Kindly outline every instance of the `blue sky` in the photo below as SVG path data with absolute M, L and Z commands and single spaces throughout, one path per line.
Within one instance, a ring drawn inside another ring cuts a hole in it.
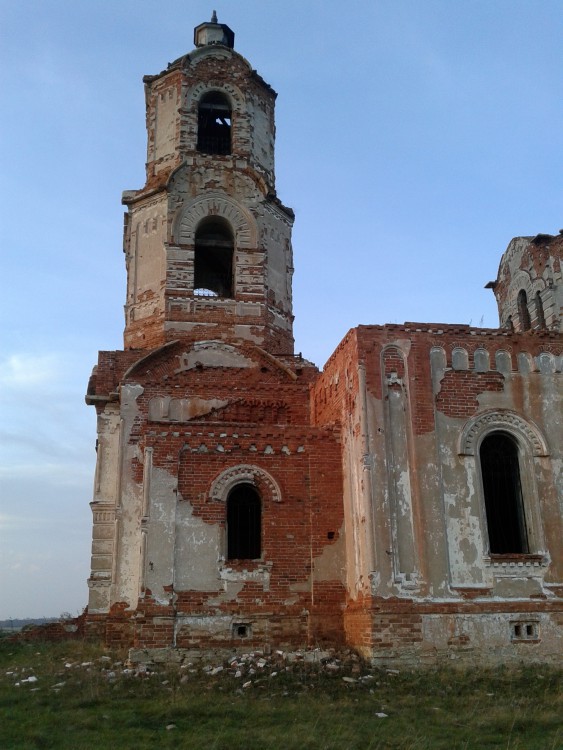
M 360 323 L 453 322 L 497 326 L 495 299 L 483 284 L 496 277 L 499 258 L 512 236 L 556 232 L 563 226 L 562 204 L 563 104 L 563 4 L 558 0 L 323 0 L 179 2 L 150 0 L 0 1 L 2 104 L 0 139 L 4 156 L 0 180 L 0 217 L 2 346 L 0 356 L 0 618 L 78 613 L 87 601 L 91 496 L 94 470 L 95 414 L 82 400 L 98 349 L 121 348 L 125 291 L 120 192 L 143 186 L 145 151 L 143 75 L 155 73 L 193 47 L 193 27 L 210 18 L 212 8 L 235 32 L 235 47 L 277 91 L 277 189 L 281 200 L 296 210 L 294 298 L 296 349 L 321 366 L 350 327 Z

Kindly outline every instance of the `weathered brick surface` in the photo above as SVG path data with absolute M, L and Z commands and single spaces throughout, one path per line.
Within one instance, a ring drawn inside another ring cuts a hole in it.
M 54 622 L 47 623 L 34 626 L 27 626 L 19 632 L 11 636 L 7 636 L 7 640 L 21 642 L 55 642 L 71 640 L 80 640 L 85 637 L 86 619 L 86 613 L 82 613 L 80 616 L 70 619 L 64 619 Z
M 436 400 L 437 409 L 448 416 L 457 418 L 470 417 L 476 413 L 479 405 L 478 396 L 486 391 L 503 392 L 504 378 L 502 374 L 497 372 L 480 373 L 467 371 L 461 372 L 452 370 L 447 372 L 442 380 L 440 392 Z
M 563 285 L 562 280 L 563 234 L 556 235 L 540 234 L 535 237 L 517 237 L 511 241 L 501 260 L 496 281 L 490 283 L 494 291 L 498 306 L 501 325 L 518 331 L 522 329 L 517 295 L 523 290 L 526 294 L 529 318 L 532 330 L 539 330 L 543 328 L 554 331 L 563 331 Z M 541 313 L 537 310 L 537 294 L 541 300 Z
M 93 503 L 94 526 L 87 633 L 103 635 L 107 643 L 145 648 L 290 645 L 346 642 L 376 659 L 436 660 L 470 653 L 484 661 L 530 659 L 556 661 L 563 632 L 562 484 L 561 371 L 562 342 L 561 237 L 515 238 L 504 255 L 494 287 L 504 329 L 425 323 L 363 325 L 348 331 L 321 372 L 293 352 L 291 212 L 274 193 L 274 93 L 240 55 L 225 47 L 209 44 L 175 61 L 158 75 L 145 77 L 148 140 L 147 179 L 142 190 L 125 192 L 124 248 L 128 273 L 124 351 L 101 352 L 86 397 L 98 411 L 98 458 Z M 517 445 L 529 551 L 507 556 L 490 555 L 479 453 L 480 442 L 489 431 L 508 433 Z M 198 229 L 203 220 L 219 218 L 232 236 L 232 297 L 200 297 L 194 288 Z M 261 557 L 255 560 L 227 560 L 227 497 L 239 479 L 253 485 L 261 501 Z M 232 154 L 198 152 L 198 108 L 203 95 L 218 91 L 231 109 Z M 522 333 L 508 325 L 521 290 L 527 293 L 532 331 Z M 513 642 L 512 619 L 531 618 L 537 649 Z

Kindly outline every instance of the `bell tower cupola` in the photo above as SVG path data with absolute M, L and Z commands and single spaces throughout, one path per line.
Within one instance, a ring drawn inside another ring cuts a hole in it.
M 124 343 L 127 349 L 152 349 L 175 339 L 249 341 L 276 355 L 293 353 L 292 275 L 293 269 L 291 235 L 294 213 L 277 198 L 275 186 L 274 149 L 275 132 L 274 115 L 276 93 L 234 49 L 234 33 L 227 25 L 219 23 L 215 11 L 210 22 L 200 24 L 194 31 L 195 50 L 170 63 L 164 71 L 144 78 L 147 134 L 146 182 L 143 188 L 123 193 L 126 209 L 124 238 L 127 272 Z
M 234 49 L 234 33 L 227 25 L 218 23 L 216 11 L 214 10 L 212 16 L 211 21 L 206 23 L 201 24 L 194 29 L 194 43 L 195 47 L 200 47 L 213 44 L 220 44 Z

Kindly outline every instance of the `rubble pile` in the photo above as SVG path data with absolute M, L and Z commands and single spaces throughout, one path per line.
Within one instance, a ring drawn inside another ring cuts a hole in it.
M 75 685 L 79 676 L 97 676 L 110 683 L 123 679 L 146 679 L 159 680 L 164 687 L 175 683 L 184 684 L 196 680 L 236 680 L 236 688 L 247 690 L 254 685 L 292 675 L 297 678 L 307 679 L 314 676 L 330 676 L 348 685 L 369 685 L 381 671 L 368 666 L 352 651 L 321 650 L 317 648 L 292 651 L 279 650 L 268 652 L 259 649 L 239 654 L 234 654 L 223 660 L 215 659 L 210 655 L 194 661 L 187 660 L 177 665 L 142 663 L 133 664 L 103 655 L 92 661 L 75 661 L 64 659 L 52 671 L 51 679 L 36 676 L 33 666 L 8 669 L 2 677 L 12 682 L 15 688 L 28 687 L 35 691 L 42 689 L 58 692 L 68 686 Z M 384 670 L 389 675 L 398 674 L 397 670 Z

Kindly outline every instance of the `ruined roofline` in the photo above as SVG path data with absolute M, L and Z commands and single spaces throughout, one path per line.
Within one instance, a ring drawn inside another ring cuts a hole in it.
M 509 336 L 519 336 L 525 334 L 530 334 L 536 336 L 543 336 L 551 338 L 562 335 L 557 331 L 542 329 L 536 329 L 523 332 L 516 332 L 500 327 L 492 327 L 472 326 L 468 324 L 452 323 L 442 323 L 412 322 L 408 321 L 402 324 L 389 323 L 385 324 L 362 324 L 350 330 L 391 330 L 402 331 L 410 334 L 423 333 L 435 335 L 458 333 L 474 335 Z
M 501 269 L 508 254 L 520 243 L 532 244 L 537 247 L 550 244 L 551 242 L 563 239 L 563 228 L 557 234 L 541 233 L 534 235 L 521 235 L 513 237 L 508 244 L 500 259 L 496 279 L 488 282 L 484 288 L 494 289 L 499 280 Z
M 222 50 L 235 57 L 245 64 L 249 71 L 250 77 L 263 88 L 271 93 L 275 100 L 278 95 L 272 86 L 266 82 L 258 72 L 251 65 L 245 57 L 233 49 L 221 44 L 193 49 L 192 52 L 183 55 L 167 65 L 165 69 L 156 74 L 147 74 L 143 76 L 143 83 L 147 84 L 152 83 L 174 71 L 187 69 L 193 64 L 197 63 L 201 57 L 212 55 L 218 50 Z
M 512 339 L 525 336 L 542 339 L 556 339 L 561 337 L 561 332 L 548 329 L 531 329 L 524 332 L 518 332 L 501 327 L 489 328 L 478 326 L 471 326 L 467 324 L 414 322 L 408 321 L 401 324 L 392 323 L 380 324 L 360 324 L 349 329 L 322 366 L 323 371 L 342 349 L 346 347 L 352 338 L 363 332 L 388 332 L 408 335 L 414 337 L 418 334 L 424 335 L 441 336 L 452 335 L 498 337 Z

